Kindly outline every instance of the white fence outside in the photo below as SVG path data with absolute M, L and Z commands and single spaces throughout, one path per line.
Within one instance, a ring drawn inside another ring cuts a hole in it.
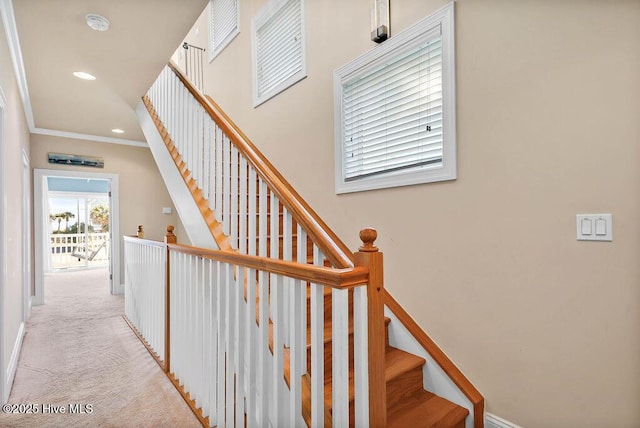
M 50 249 L 49 253 L 51 258 L 50 266 L 53 271 L 64 269 L 108 266 L 110 250 L 109 233 L 81 233 L 77 234 L 50 234 Z

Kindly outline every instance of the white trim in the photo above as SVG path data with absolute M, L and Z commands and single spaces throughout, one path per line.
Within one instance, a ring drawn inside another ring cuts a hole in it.
M 23 163 L 22 180 L 23 191 L 23 199 L 22 203 L 23 211 L 22 217 L 23 223 L 23 231 L 22 229 L 23 241 L 22 273 L 23 281 L 23 322 L 26 322 L 30 314 L 31 302 L 31 250 L 32 246 L 31 241 L 31 212 L 30 161 L 27 151 L 23 148 L 22 153 Z
M 2 15 L 3 22 L 16 77 L 22 100 L 25 114 L 29 129 L 32 133 L 35 127 L 33 114 L 29 94 L 24 66 L 19 39 L 13 8 L 11 0 L 0 0 L 0 12 Z
M 123 294 L 123 289 L 120 285 L 120 257 L 119 208 L 119 190 L 117 174 L 95 173 L 76 171 L 40 169 L 34 169 L 34 180 L 33 184 L 34 194 L 34 211 L 35 275 L 35 295 L 32 300 L 34 305 L 44 304 L 44 263 L 45 259 L 44 244 L 45 207 L 44 200 L 45 195 L 44 180 L 47 176 L 105 179 L 110 181 L 110 187 L 112 195 L 110 199 L 110 211 L 111 273 L 113 277 L 110 288 L 112 294 Z
M 335 167 L 335 190 L 337 194 L 425 183 L 453 180 L 457 178 L 456 157 L 456 143 L 455 50 L 454 1 L 452 1 L 432 14 L 341 67 L 334 71 L 334 115 Z M 445 137 L 443 144 L 443 159 L 441 167 L 403 173 L 389 173 L 388 175 L 365 178 L 348 182 L 344 178 L 344 151 L 342 121 L 342 91 L 343 85 L 374 66 L 398 55 L 416 40 L 423 39 L 435 30 L 439 29 L 442 37 L 443 91 L 443 129 Z
M 87 134 L 55 130 L 40 128 L 33 128 L 35 129 L 30 129 L 31 133 L 36 134 L 53 136 L 92 141 L 107 143 L 117 144 L 148 148 L 148 144 L 146 142 L 108 137 L 99 136 Z
M 41 128 L 36 128 L 29 93 L 24 65 L 12 2 L 11 0 L 0 0 L 0 12 L 4 26 L 16 78 L 19 89 L 28 126 L 30 132 L 34 134 L 48 135 L 107 143 L 121 144 L 142 147 L 148 147 L 145 142 L 107 137 Z
M 144 103 L 140 101 L 135 110 L 140 124 L 146 138 L 149 142 L 150 149 L 160 173 L 189 239 L 192 245 L 196 247 L 219 249 L 194 199 L 183 178 L 176 166 Z
M 5 316 L 6 312 L 6 302 L 4 296 L 4 290 L 6 282 L 6 238 L 5 234 L 6 228 L 5 209 L 6 205 L 5 198 L 5 143 L 4 139 L 5 129 L 5 113 L 6 99 L 0 86 L 0 403 L 5 404 L 8 399 L 8 394 L 5 394 L 5 374 L 6 324 Z
M 23 341 L 25 334 L 25 324 L 26 323 L 22 322 L 19 327 L 18 333 L 14 343 L 12 353 L 6 373 L 6 382 L 3 386 L 5 399 L 8 400 L 15 376 L 17 369 L 20 353 Z M 3 400 L 3 405 L 5 402 Z
M 501 418 L 489 413 L 485 413 L 485 428 L 521 428 L 520 426 Z
M 384 313 L 391 321 L 388 327 L 389 345 L 404 351 L 424 358 L 427 362 L 423 366 L 423 387 L 424 389 L 467 409 L 469 413 L 465 420 L 465 428 L 474 428 L 474 409 L 473 404 L 436 361 L 424 348 L 405 326 L 404 326 L 390 309 L 385 304 Z

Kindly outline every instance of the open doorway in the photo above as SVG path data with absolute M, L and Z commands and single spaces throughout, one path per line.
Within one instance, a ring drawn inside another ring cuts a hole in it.
M 120 253 L 119 248 L 117 175 L 59 170 L 43 170 L 35 169 L 34 174 L 34 196 L 35 264 L 35 289 L 34 304 L 43 304 L 45 300 L 44 291 L 44 275 L 85 269 L 108 268 L 109 274 L 109 289 L 112 294 L 120 294 Z

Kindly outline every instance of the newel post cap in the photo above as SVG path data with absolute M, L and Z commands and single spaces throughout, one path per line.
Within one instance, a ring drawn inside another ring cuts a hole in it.
M 374 245 L 374 242 L 377 238 L 377 233 L 376 229 L 370 227 L 366 227 L 360 231 L 359 236 L 364 245 L 359 247 L 360 252 L 378 252 L 378 247 Z
M 173 225 L 168 225 L 166 229 L 167 231 L 166 235 L 165 236 L 165 242 L 168 243 L 177 243 L 177 238 L 173 232 L 175 228 L 174 227 Z

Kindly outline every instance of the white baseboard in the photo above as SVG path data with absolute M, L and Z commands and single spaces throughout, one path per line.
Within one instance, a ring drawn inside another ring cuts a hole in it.
M 121 295 L 124 294 L 125 286 L 125 284 L 118 284 L 120 285 L 116 285 L 115 289 L 113 294 L 117 295 Z
M 485 428 L 521 428 L 520 426 L 501 418 L 489 413 L 485 413 Z
M 23 321 L 20 325 L 13 349 L 9 363 L 7 369 L 6 378 L 6 383 L 3 387 L 5 392 L 4 397 L 8 400 L 15 376 L 18 364 L 21 348 L 23 341 L 25 333 L 25 325 Z

